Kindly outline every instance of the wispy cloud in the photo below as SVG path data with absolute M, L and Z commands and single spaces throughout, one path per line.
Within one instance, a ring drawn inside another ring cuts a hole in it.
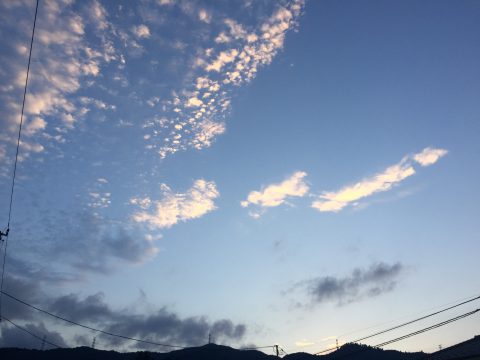
M 327 302 L 335 302 L 339 305 L 342 305 L 363 299 L 365 297 L 374 297 L 393 290 L 395 287 L 399 277 L 404 272 L 404 266 L 398 262 L 390 265 L 383 263 L 372 264 L 369 268 L 365 269 L 358 268 L 353 270 L 350 275 L 344 277 L 326 276 L 316 278 L 299 283 L 295 286 L 305 289 L 312 303 L 317 304 Z
M 422 166 L 428 166 L 433 164 L 437 162 L 441 157 L 445 156 L 448 152 L 447 150 L 443 149 L 438 149 L 427 147 L 420 153 L 414 155 L 413 159 Z
M 241 207 L 247 207 L 251 205 L 255 205 L 261 208 L 276 207 L 283 204 L 289 197 L 303 197 L 308 193 L 309 187 L 304 179 L 308 174 L 305 172 L 299 171 L 294 173 L 289 177 L 280 183 L 272 184 L 265 187 L 260 191 L 253 191 L 248 194 L 247 200 L 241 202 Z M 254 217 L 258 217 L 259 213 L 257 212 L 250 214 Z
M 379 192 L 388 191 L 407 178 L 415 174 L 416 172 L 413 166 L 413 161 L 425 166 L 432 165 L 448 152 L 447 150 L 441 149 L 426 148 L 420 153 L 410 156 L 406 156 L 398 163 L 387 168 L 383 171 L 352 185 L 349 185 L 337 191 L 329 192 L 324 192 L 312 203 L 312 207 L 322 212 L 338 212 L 351 204 L 355 204 L 359 200 Z
M 294 342 L 295 346 L 300 347 L 306 347 L 310 346 L 315 345 L 315 342 L 310 341 L 303 339 L 304 340 L 299 340 Z
M 216 209 L 214 201 L 219 195 L 216 185 L 213 181 L 208 181 L 200 179 L 195 181 L 193 186 L 186 193 L 174 193 L 166 184 L 162 184 L 163 198 L 156 201 L 149 198 L 132 198 L 130 202 L 141 207 L 143 210 L 136 212 L 133 216 L 133 220 L 140 223 L 145 222 L 155 228 L 168 228 L 178 223 L 193 219 L 198 218 Z

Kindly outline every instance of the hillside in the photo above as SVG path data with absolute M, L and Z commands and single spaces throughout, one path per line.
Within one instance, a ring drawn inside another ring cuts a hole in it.
M 4 348 L 0 349 L 0 359 L 31 360 L 61 360 L 65 359 L 72 360 L 165 360 L 274 360 L 275 356 L 265 354 L 261 352 L 253 350 L 238 350 L 225 346 L 210 344 L 199 347 L 194 347 L 165 353 L 147 352 L 121 353 L 114 351 L 110 351 L 98 350 L 86 347 L 81 347 L 69 349 L 36 350 L 12 348 Z M 384 350 L 362 345 L 352 344 L 346 344 L 336 351 L 327 355 L 319 356 L 306 353 L 296 353 L 287 355 L 282 359 L 289 360 L 329 360 L 344 359 L 367 360 L 415 360 L 419 359 L 425 355 L 424 353 L 406 353 L 390 350 Z

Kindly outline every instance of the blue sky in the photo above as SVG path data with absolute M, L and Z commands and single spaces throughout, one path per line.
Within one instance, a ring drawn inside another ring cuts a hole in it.
M 181 345 L 203 345 L 211 331 L 216 342 L 233 346 L 281 344 L 287 352 L 324 350 L 338 338 L 340 344 L 478 294 L 477 269 L 480 135 L 479 4 L 475 1 L 280 1 L 241 1 L 215 2 L 162 0 L 133 2 L 41 1 L 34 44 L 8 250 L 6 291 L 57 313 L 100 328 Z M 1 3 L 0 182 L 1 204 L 7 204 L 34 9 L 32 0 Z M 68 327 L 4 301 L 10 318 L 67 346 L 90 344 L 94 334 Z M 396 350 L 431 351 L 478 335 L 478 318 L 474 317 L 390 346 Z M 472 309 L 475 303 L 414 327 L 369 340 L 370 346 Z M 2 345 L 39 346 L 7 326 L 2 327 Z M 97 347 L 135 350 L 137 345 L 99 337 Z M 8 208 L 4 206 L 1 223 L 7 223 Z

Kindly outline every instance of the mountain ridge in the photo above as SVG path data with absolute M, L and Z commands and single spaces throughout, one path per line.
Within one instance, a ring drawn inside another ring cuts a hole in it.
M 247 350 L 235 349 L 224 345 L 208 344 L 203 346 L 186 348 L 165 353 L 161 353 L 146 351 L 123 353 L 112 350 L 99 350 L 88 347 L 82 347 L 63 349 L 40 350 L 12 348 L 0 348 L 0 358 L 5 359 L 28 360 L 58 360 L 67 358 L 71 360 L 97 360 L 214 360 L 273 360 L 277 357 L 255 350 Z M 373 360 L 418 360 L 426 355 L 422 352 L 410 353 L 393 350 L 385 350 L 365 345 L 353 344 L 345 344 L 334 352 L 324 355 L 317 355 L 301 352 L 284 355 L 283 360 L 334 360 L 338 359 Z

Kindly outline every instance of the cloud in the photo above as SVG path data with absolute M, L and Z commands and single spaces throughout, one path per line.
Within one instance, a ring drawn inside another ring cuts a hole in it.
M 153 201 L 149 199 L 139 199 L 135 198 L 131 200 L 131 203 L 140 205 L 144 209 L 149 209 L 150 211 L 145 210 L 137 212 L 133 215 L 133 220 L 137 222 L 145 222 L 156 228 L 168 228 L 176 224 L 181 221 L 183 222 L 192 219 L 198 218 L 216 209 L 214 201 L 219 195 L 216 185 L 213 181 L 208 181 L 201 179 L 195 181 L 192 187 L 185 193 L 173 193 L 171 189 L 166 185 L 162 183 L 163 198 L 157 201 Z
M 315 342 L 313 342 L 303 339 L 305 340 L 299 340 L 294 342 L 295 346 L 300 347 L 307 347 L 315 344 Z
M 307 172 L 297 171 L 280 183 L 268 185 L 262 191 L 253 191 L 248 194 L 247 200 L 241 202 L 241 207 L 247 207 L 251 205 L 256 205 L 262 208 L 275 207 L 283 204 L 289 197 L 303 197 L 308 193 L 309 187 L 303 179 L 307 176 Z M 253 216 L 258 218 L 259 214 L 254 212 Z
M 408 156 L 404 157 L 400 162 L 387 168 L 383 171 L 352 185 L 349 185 L 337 191 L 329 192 L 323 192 L 318 199 L 313 202 L 311 206 L 321 212 L 338 212 L 351 204 L 355 204 L 359 200 L 379 192 L 388 191 L 407 178 L 415 174 L 416 172 L 413 166 L 412 159 L 423 166 L 427 166 L 436 162 L 439 158 L 448 152 L 442 149 L 425 148 L 421 153 L 416 154 L 412 157 Z
M 43 130 L 45 129 L 47 124 L 45 120 L 40 117 L 36 116 L 26 123 L 25 127 L 24 132 L 26 136 L 31 136 L 38 132 L 38 131 Z
M 363 180 L 353 185 L 347 186 L 336 192 L 325 192 L 320 196 L 320 200 L 317 200 L 312 203 L 312 207 L 322 212 L 338 212 L 351 203 L 375 193 L 389 190 L 396 184 L 400 182 L 406 178 L 415 174 L 414 168 L 408 163 L 402 162 L 387 168 L 386 170 L 371 177 Z
M 117 310 L 112 309 L 105 301 L 103 293 L 99 293 L 82 298 L 75 294 L 69 294 L 55 299 L 49 306 L 49 310 L 56 314 L 80 322 L 89 322 L 103 325 L 102 330 L 131 337 L 146 338 L 155 342 L 192 346 L 203 344 L 210 333 L 218 340 L 241 340 L 246 332 L 246 326 L 242 324 L 234 324 L 230 319 L 221 319 L 213 322 L 204 317 L 188 317 L 184 318 L 164 307 L 143 315 L 131 312 L 125 309 Z M 102 341 L 112 346 L 116 346 L 126 341 L 105 335 L 101 335 Z M 151 348 L 147 344 L 131 343 L 137 348 Z
M 209 71 L 213 71 L 220 72 L 220 71 L 225 65 L 234 61 L 238 54 L 238 50 L 236 49 L 232 49 L 230 50 L 221 52 L 213 63 L 207 65 L 206 70 Z
M 204 9 L 201 9 L 198 14 L 199 20 L 208 24 L 211 22 L 211 14 Z
M 69 1 L 61 4 L 53 2 L 46 2 L 39 13 L 36 28 L 25 108 L 25 136 L 33 136 L 42 131 L 43 136 L 38 139 L 42 148 L 59 150 L 59 133 L 74 129 L 79 120 L 83 119 L 89 108 L 83 106 L 75 95 L 79 89 L 92 86 L 101 74 L 103 64 L 115 58 L 113 45 L 107 46 L 108 39 L 107 30 L 109 26 L 105 9 L 97 0 L 84 7 L 74 8 Z M 3 46 L 7 49 L 11 48 L 17 51 L 7 51 L 2 59 L 1 83 L 6 85 L 0 95 L 0 107 L 4 113 L 9 114 L 0 119 L 0 126 L 13 135 L 17 130 L 20 117 L 21 93 L 25 84 L 26 70 L 25 65 L 28 52 L 29 36 L 27 31 L 18 31 L 18 21 L 25 20 L 25 14 L 31 14 L 31 3 L 25 2 L 13 7 L 0 3 L 0 14 L 1 31 L 11 35 L 3 40 Z M 22 148 L 22 157 L 27 158 L 37 151 L 33 148 Z M 92 33 L 92 27 L 103 30 L 101 35 L 86 37 L 86 33 Z M 91 19 L 83 16 L 86 11 L 90 15 Z
M 19 230 L 17 234 L 19 241 L 25 241 L 34 236 L 38 241 L 30 247 L 25 256 L 33 255 L 47 265 L 55 258 L 54 266 L 74 272 L 81 270 L 83 274 L 89 273 L 108 273 L 122 265 L 137 265 L 145 263 L 154 257 L 160 251 L 156 245 L 157 238 L 138 231 L 134 224 L 112 220 L 95 213 L 93 209 L 87 207 L 79 211 L 70 210 L 69 212 L 47 213 L 39 220 L 43 226 L 40 228 L 26 226 Z
M 225 132 L 225 118 L 229 111 L 234 88 L 252 81 L 261 67 L 269 65 L 277 54 L 283 48 L 286 33 L 296 26 L 304 4 L 302 0 L 293 0 L 283 6 L 276 4 L 272 15 L 262 22 L 252 25 L 244 25 L 231 18 L 224 18 L 219 32 L 210 40 L 210 44 L 198 52 L 192 64 L 192 73 L 196 78 L 178 91 L 173 91 L 171 99 L 163 101 L 165 113 L 169 114 L 168 121 L 148 121 L 153 125 L 146 127 L 150 133 L 148 148 L 156 150 L 162 159 L 178 151 L 193 148 L 199 150 L 209 147 L 217 137 Z M 201 9 L 198 16 L 208 21 L 208 13 L 203 13 Z M 215 131 L 204 132 L 206 128 L 214 129 Z M 160 143 L 155 139 L 161 136 Z
M 429 166 L 435 163 L 442 157 L 448 153 L 448 151 L 444 149 L 438 149 L 427 147 L 420 153 L 414 155 L 413 159 L 422 166 Z
M 210 333 L 215 337 L 216 341 L 229 340 L 237 341 L 242 339 L 246 332 L 246 326 L 242 324 L 235 324 L 230 320 L 225 319 L 213 322 L 208 321 L 205 317 L 195 317 L 181 318 L 176 314 L 163 308 L 150 315 L 146 316 L 128 316 L 124 317 L 123 321 L 111 325 L 107 327 L 107 331 L 114 333 L 120 333 L 127 336 L 133 337 L 148 338 L 154 341 L 163 342 L 188 346 L 198 346 L 204 344 Z M 112 346 L 118 344 L 120 340 L 110 337 L 102 336 L 103 340 L 109 341 Z M 137 348 L 153 348 L 147 344 L 136 343 Z
M 318 304 L 326 302 L 335 302 L 340 305 L 358 301 L 365 297 L 375 297 L 387 292 L 392 291 L 395 287 L 398 279 L 404 270 L 404 266 L 398 262 L 391 265 L 383 263 L 372 264 L 369 268 L 365 269 L 355 268 L 350 275 L 345 277 L 335 277 L 333 276 L 319 277 L 299 284 L 306 290 L 313 304 Z
M 143 314 L 139 314 L 128 308 L 114 309 L 107 303 L 103 292 L 83 297 L 77 294 L 68 294 L 57 297 L 50 297 L 45 294 L 35 296 L 36 300 L 22 293 L 16 293 L 9 289 L 7 292 L 21 299 L 31 302 L 59 316 L 109 332 L 131 337 L 146 339 L 150 341 L 185 346 L 197 346 L 203 344 L 210 333 L 218 341 L 240 341 L 246 335 L 247 327 L 241 323 L 236 324 L 229 319 L 222 319 L 211 321 L 203 316 L 183 317 L 165 307 L 160 307 Z M 14 317 L 18 321 L 30 321 L 25 327 L 41 338 L 45 335 L 49 341 L 61 346 L 66 346 L 66 339 L 79 345 L 85 345 L 85 335 L 90 336 L 91 334 L 78 327 L 75 328 L 75 335 L 74 339 L 68 339 L 69 330 L 64 332 L 65 340 L 56 332 L 47 330 L 51 323 L 36 322 L 30 315 L 38 315 L 29 309 L 25 312 L 25 306 L 21 306 L 24 314 Z M 2 334 L 0 341 L 1 346 L 22 346 L 28 348 L 37 348 L 41 346 L 41 341 L 25 342 L 32 337 L 27 336 L 22 332 L 15 332 L 11 327 L 2 327 Z M 133 342 L 103 334 L 99 334 L 100 340 L 103 346 L 126 350 L 137 349 L 160 349 L 156 346 Z M 18 304 L 5 296 L 5 313 L 10 314 L 11 304 Z M 55 329 L 63 329 L 64 323 L 56 322 Z M 142 301 L 146 301 L 144 293 Z M 160 350 L 168 350 L 167 347 Z
M 133 29 L 133 33 L 139 38 L 149 38 L 151 35 L 149 28 L 146 25 L 142 24 L 143 25 L 135 26 Z
M 2 323 L 2 328 L 0 340 L 0 347 L 4 348 L 9 347 L 37 349 L 47 349 L 54 348 L 53 346 L 47 343 L 43 344 L 42 340 L 45 336 L 45 340 L 60 347 L 67 347 L 65 341 L 60 333 L 53 331 L 49 331 L 42 322 L 37 324 L 29 323 L 21 326 L 31 333 L 37 336 L 39 338 L 34 338 L 34 337 L 8 323 L 5 319 Z

